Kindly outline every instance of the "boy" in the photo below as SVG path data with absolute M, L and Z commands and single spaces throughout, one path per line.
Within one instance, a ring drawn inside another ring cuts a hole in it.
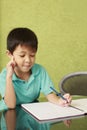
M 7 54 L 10 59 L 10 60 L 8 63 L 6 68 L 4 68 L 0 75 L 0 91 L 1 95 L 3 98 L 4 99 L 0 100 L 0 110 L 4 109 L 8 109 L 8 108 L 12 109 L 16 107 L 16 105 L 18 105 L 24 103 L 32 102 L 38 98 L 40 94 L 40 92 L 44 93 L 44 94 L 48 100 L 49 101 L 53 103 L 58 104 L 63 106 L 67 106 L 69 105 L 71 101 L 71 97 L 69 94 L 65 94 L 64 97 L 68 100 L 66 101 L 64 100 L 55 95 L 51 89 L 50 90 L 50 86 L 53 87 L 53 84 L 48 74 L 44 68 L 40 65 L 35 63 L 36 51 L 37 53 L 38 45 L 38 40 L 36 34 L 31 30 L 27 28 L 16 28 L 12 30 L 11 31 L 8 35 L 7 40 Z

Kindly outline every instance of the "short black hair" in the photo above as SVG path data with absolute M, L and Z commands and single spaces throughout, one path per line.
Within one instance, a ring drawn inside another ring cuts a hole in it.
M 27 28 L 19 27 L 21 28 L 15 28 L 9 32 L 8 36 L 7 37 L 7 50 L 9 50 L 12 54 L 14 52 L 15 48 L 19 45 L 23 46 L 21 45 L 23 45 L 31 47 L 33 50 L 34 48 L 36 52 L 38 48 L 38 40 L 36 35 L 31 29 Z

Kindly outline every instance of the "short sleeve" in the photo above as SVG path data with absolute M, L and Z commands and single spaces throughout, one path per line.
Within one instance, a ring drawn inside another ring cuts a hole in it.
M 45 68 L 42 67 L 41 76 L 41 92 L 45 94 L 46 95 L 47 95 L 52 92 L 53 92 L 50 88 L 50 87 L 54 87 L 54 85 L 50 77 Z
M 6 74 L 6 70 L 4 69 L 0 74 L 0 96 L 2 97 L 0 101 L 0 111 L 4 110 L 8 108 L 4 101 L 3 96 L 4 98 L 5 92 L 6 80 L 5 81 L 6 77 L 5 78 Z
M 0 111 L 7 110 L 8 108 L 3 99 L 1 99 L 0 102 Z

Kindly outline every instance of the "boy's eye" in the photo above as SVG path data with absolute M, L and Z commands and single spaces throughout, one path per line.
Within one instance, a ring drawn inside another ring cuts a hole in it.
M 31 57 L 35 57 L 35 55 L 30 55 Z
M 24 57 L 26 55 L 19 55 L 20 57 Z
M 21 57 L 25 57 L 25 55 L 18 55 Z M 30 55 L 30 57 L 35 57 L 35 55 Z

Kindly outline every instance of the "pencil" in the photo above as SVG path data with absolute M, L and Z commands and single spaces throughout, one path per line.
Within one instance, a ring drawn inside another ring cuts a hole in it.
M 64 98 L 62 94 L 57 91 L 57 90 L 52 87 L 50 87 L 56 94 L 58 96 L 62 98 L 62 99 L 67 101 L 68 102 L 66 98 L 65 97 Z

